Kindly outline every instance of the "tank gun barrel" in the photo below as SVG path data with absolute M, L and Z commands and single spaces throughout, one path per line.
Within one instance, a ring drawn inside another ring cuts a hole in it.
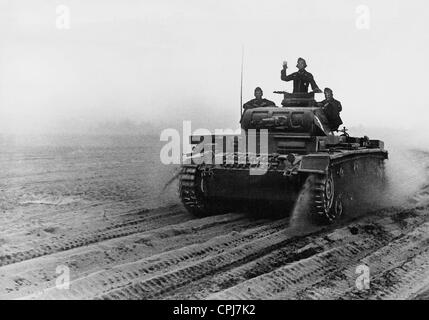
M 273 93 L 278 94 L 290 94 L 286 91 L 273 91 Z

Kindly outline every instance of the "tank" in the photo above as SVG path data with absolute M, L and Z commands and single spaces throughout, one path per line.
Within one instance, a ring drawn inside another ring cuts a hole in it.
M 202 216 L 225 213 L 232 210 L 247 211 L 258 208 L 267 213 L 272 209 L 290 212 L 305 186 L 309 189 L 307 202 L 309 218 L 320 223 L 331 223 L 347 213 L 352 208 L 378 199 L 374 195 L 385 187 L 384 162 L 389 157 L 382 141 L 370 139 L 366 136 L 362 137 L 351 137 L 345 128 L 335 135 L 327 129 L 326 122 L 322 109 L 315 103 L 314 94 L 290 94 L 286 92 L 276 92 L 284 95 L 281 107 L 266 107 L 249 109 L 244 112 L 241 119 L 241 132 L 237 134 L 226 134 L 191 136 L 190 141 L 194 150 L 184 158 L 180 174 L 179 191 L 182 202 L 188 211 L 197 216 Z

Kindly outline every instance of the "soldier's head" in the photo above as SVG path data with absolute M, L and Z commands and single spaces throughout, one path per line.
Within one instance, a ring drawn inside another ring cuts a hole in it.
M 325 99 L 329 100 L 333 98 L 333 91 L 329 88 L 325 88 L 324 91 Z
M 263 92 L 261 88 L 260 87 L 256 87 L 254 91 L 254 95 L 256 99 L 261 99 L 263 95 Z
M 304 59 L 300 57 L 301 58 L 298 58 L 297 64 L 297 68 L 300 70 L 302 70 L 306 68 L 307 66 L 305 59 Z

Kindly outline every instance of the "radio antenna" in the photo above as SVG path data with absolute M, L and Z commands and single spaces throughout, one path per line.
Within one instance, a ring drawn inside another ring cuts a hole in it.
M 241 65 L 241 71 L 240 88 L 240 119 L 242 118 L 242 114 L 243 98 L 243 74 L 244 56 L 244 45 L 242 45 Z

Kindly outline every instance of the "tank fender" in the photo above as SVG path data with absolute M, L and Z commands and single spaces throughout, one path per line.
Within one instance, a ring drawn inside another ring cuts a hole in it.
M 330 163 L 330 159 L 329 155 L 310 155 L 306 156 L 303 156 L 301 160 L 298 172 L 313 173 L 317 173 L 324 174 L 328 172 L 328 170 Z

